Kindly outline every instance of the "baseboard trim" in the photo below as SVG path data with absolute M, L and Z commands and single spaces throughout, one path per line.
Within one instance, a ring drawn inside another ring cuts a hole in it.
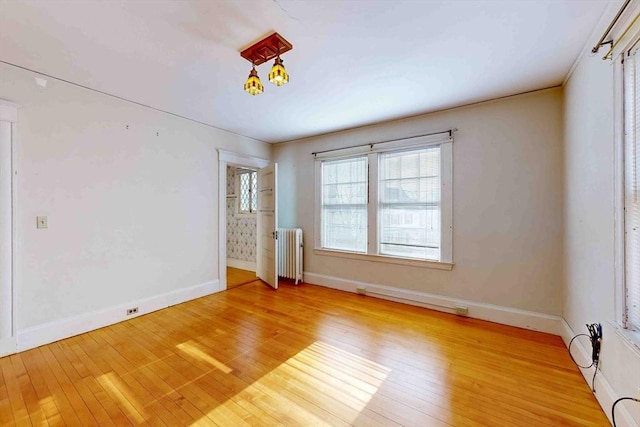
M 618 397 L 608 382 L 603 372 L 599 371 L 596 377 L 595 384 L 596 392 L 594 395 L 611 423 L 611 406 Z M 638 427 L 638 424 L 634 421 L 629 412 L 624 406 L 619 404 L 616 408 L 616 422 L 618 427 Z M 591 360 L 591 349 L 587 350 L 579 340 L 575 340 L 572 346 L 574 356 L 580 360 Z M 576 334 L 564 318 L 561 321 L 561 337 L 568 349 L 569 342 Z M 585 369 L 578 368 L 590 388 L 595 367 Z
M 134 301 L 100 310 L 58 320 L 17 331 L 16 338 L 16 348 L 18 352 L 23 351 L 63 339 L 107 326 L 145 314 L 220 291 L 219 280 L 214 280 L 190 287 L 177 290 L 151 297 Z M 137 306 L 139 310 L 137 314 L 126 316 L 126 309 Z
M 227 266 L 230 267 L 246 270 L 255 272 L 256 270 L 256 262 L 248 261 L 241 260 L 228 258 L 227 261 Z
M 453 298 L 439 295 L 369 283 L 356 281 L 304 271 L 305 282 L 330 288 L 356 293 L 358 288 L 365 288 L 368 296 L 374 297 L 451 313 L 455 312 L 455 305 L 467 306 L 469 317 L 522 328 L 558 335 L 560 334 L 560 317 L 551 315 L 506 307 Z
M 0 339 L 0 358 L 11 354 L 15 354 L 17 351 L 17 346 L 15 337 L 10 337 Z

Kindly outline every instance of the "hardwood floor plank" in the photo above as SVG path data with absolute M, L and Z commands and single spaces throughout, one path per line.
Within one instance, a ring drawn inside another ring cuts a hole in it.
M 11 362 L 24 400 L 31 423 L 35 425 L 48 425 L 47 418 L 39 404 L 39 400 L 33 384 L 19 355 L 16 354 L 9 357 Z
M 257 281 L 256 272 L 254 271 L 250 271 L 236 268 L 232 267 L 227 267 L 227 289 L 231 289 L 253 281 Z
M 53 373 L 53 377 L 57 383 L 60 391 L 63 393 L 70 405 L 76 418 L 79 420 L 82 425 L 95 424 L 96 422 L 94 415 L 87 407 L 84 401 L 79 394 L 73 384 L 69 379 L 57 360 L 51 350 L 57 346 L 52 345 L 40 347 L 41 353 L 48 364 L 51 372 Z
M 134 425 L 139 425 L 144 423 L 148 419 L 148 415 L 144 409 L 144 405 L 138 400 L 124 384 L 116 372 L 111 372 L 101 376 L 96 379 L 98 383 L 105 391 L 110 398 L 120 409 L 129 421 Z
M 98 425 L 105 426 L 116 425 L 108 411 L 103 406 L 106 402 L 101 403 L 101 397 L 95 395 L 87 383 L 87 382 L 95 380 L 92 378 L 86 377 L 77 381 L 74 385 L 79 394 L 94 417 Z
M 0 425 L 11 425 L 14 421 L 13 413 L 5 384 L 0 381 Z M 2 377 L 2 373 L 0 369 L 0 377 Z
M 314 286 L 284 284 L 276 292 L 263 283 L 255 281 L 225 292 L 205 297 L 9 357 L 0 358 L 0 425 L 155 425 L 250 426 L 275 425 L 344 426 L 518 426 L 601 426 L 609 423 L 558 337 Z
M 29 376 L 30 381 L 38 400 L 38 410 L 42 412 L 48 424 L 53 425 L 58 425 L 62 424 L 62 418 L 44 378 L 40 373 L 41 368 L 37 362 L 34 363 L 34 358 L 40 350 L 34 349 L 18 354 Z
M 110 396 L 104 388 L 99 383 L 95 377 L 88 377 L 82 380 L 83 385 L 94 395 L 96 399 L 101 405 L 113 423 L 118 426 L 128 426 L 133 425 L 125 413 L 115 401 Z
M 18 355 L 13 355 L 6 358 L 7 359 L 0 364 L 0 368 L 2 371 L 6 386 L 13 418 L 16 424 L 30 424 L 30 414 L 25 399 L 24 392 L 27 388 L 25 384 L 21 386 L 19 378 L 14 366 L 13 359 Z M 29 391 L 27 398 L 29 398 L 31 394 Z

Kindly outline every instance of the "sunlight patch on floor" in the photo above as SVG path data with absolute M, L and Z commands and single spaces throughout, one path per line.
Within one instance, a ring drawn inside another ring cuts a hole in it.
M 339 400 L 343 403 L 359 412 L 364 408 L 388 376 L 391 370 L 377 363 L 339 348 L 323 342 L 317 341 L 286 362 L 285 365 L 296 369 L 299 375 L 303 375 L 308 381 L 312 381 L 318 389 L 335 397 L 341 396 Z
M 147 417 L 143 409 L 143 405 L 136 399 L 134 395 L 125 384 L 124 385 L 114 372 L 109 372 L 98 377 L 97 380 L 100 385 L 111 395 L 120 402 L 128 414 L 134 418 L 137 423 L 144 423 Z
M 187 342 L 176 345 L 176 349 L 177 348 L 188 355 L 192 357 L 207 363 L 226 374 L 232 373 L 232 369 L 223 363 L 214 358 L 198 348 L 192 341 L 187 341 Z
M 43 415 L 43 418 L 46 419 L 48 414 L 55 414 L 57 411 L 57 407 L 54 400 L 53 396 L 48 396 L 43 398 L 38 401 L 38 406 L 39 408 L 38 413 Z
M 235 404 L 250 400 L 254 405 L 261 401 L 264 412 L 286 415 L 276 415 L 277 422 L 289 423 L 294 422 L 300 425 L 333 425 L 332 420 L 349 423 L 355 421 L 390 373 L 390 369 L 377 363 L 324 342 L 316 341 L 264 375 L 229 399 L 224 405 L 231 401 Z M 214 419 L 219 407 L 206 414 L 210 419 Z

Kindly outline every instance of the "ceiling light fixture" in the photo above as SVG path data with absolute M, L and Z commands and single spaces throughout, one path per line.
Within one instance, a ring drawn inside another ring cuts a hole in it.
M 269 75 L 269 81 L 277 86 L 281 86 L 289 82 L 289 76 L 284 66 L 280 55 L 294 48 L 290 43 L 277 33 L 274 33 L 251 46 L 245 49 L 239 54 L 253 64 L 247 81 L 244 86 L 245 91 L 252 95 L 257 95 L 264 92 L 264 88 L 258 77 L 255 67 L 272 59 L 276 58 L 273 66 Z
M 263 93 L 264 89 L 263 85 L 260 80 L 254 65 L 244 86 L 244 90 L 248 93 L 252 95 L 257 95 Z
M 283 65 L 283 61 L 281 59 L 279 55 L 278 55 L 272 68 L 269 74 L 269 81 L 277 86 L 281 86 L 289 82 L 289 77 L 287 72 Z

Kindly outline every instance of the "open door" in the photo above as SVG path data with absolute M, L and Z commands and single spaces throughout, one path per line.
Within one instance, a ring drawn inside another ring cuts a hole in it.
M 275 289 L 278 289 L 277 258 L 277 191 L 276 187 L 277 177 L 277 164 L 273 163 L 268 166 L 258 170 L 258 201 L 257 224 L 257 276 Z

